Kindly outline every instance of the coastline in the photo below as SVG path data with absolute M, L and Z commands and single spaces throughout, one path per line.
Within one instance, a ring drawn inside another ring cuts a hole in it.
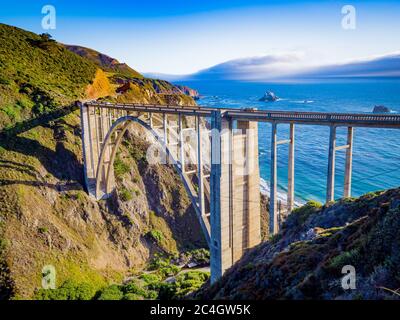
M 270 186 L 268 182 L 265 179 L 261 178 L 260 179 L 260 190 L 261 194 L 268 197 L 269 199 L 270 191 Z M 287 204 L 287 198 L 286 191 L 278 189 L 277 195 L 277 199 L 279 202 L 280 200 L 282 204 L 285 205 Z M 299 207 L 305 204 L 307 202 L 303 200 L 303 201 L 296 199 L 294 202 L 295 207 Z

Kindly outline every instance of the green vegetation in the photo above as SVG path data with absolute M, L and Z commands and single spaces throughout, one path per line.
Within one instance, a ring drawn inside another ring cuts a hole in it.
M 357 263 L 358 263 L 358 259 L 360 258 L 360 254 L 359 249 L 355 249 L 348 251 L 346 251 L 333 258 L 330 264 L 330 268 L 341 268 L 346 265 L 353 265 Z
M 157 243 L 161 243 L 161 242 L 163 239 L 164 238 L 162 232 L 158 230 L 153 229 L 153 230 L 150 231 L 149 234 Z
M 39 289 L 35 294 L 35 299 L 40 300 L 90 300 L 94 298 L 96 294 L 96 290 L 94 286 L 89 283 L 77 283 L 73 281 L 69 280 L 63 283 L 59 288 L 55 289 Z
M 123 187 L 121 189 L 120 187 L 119 193 L 120 199 L 125 202 L 132 200 L 133 198 L 132 194 L 127 188 Z
M 160 286 L 159 298 L 163 300 L 183 299 L 187 295 L 192 292 L 200 288 L 209 278 L 209 273 L 198 271 L 191 271 L 184 273 L 177 276 L 175 281 L 170 283 L 165 283 Z
M 170 228 L 169 227 L 164 218 L 160 217 L 153 211 L 149 211 L 149 229 L 148 234 L 160 247 L 162 249 L 167 253 L 173 254 L 178 252 L 177 245 Z
M 306 204 L 298 208 L 295 208 L 284 223 L 283 228 L 289 228 L 295 225 L 299 226 L 303 225 L 306 220 L 313 214 L 314 214 L 320 211 L 322 207 L 322 204 L 316 201 L 308 201 Z
M 45 113 L 84 97 L 85 89 L 91 82 L 94 77 L 97 68 L 95 64 L 69 51 L 53 40 L 47 34 L 39 35 L 0 23 L 0 67 L 1 71 L 0 88 L 0 95 L 2 99 L 0 105 L 0 129 L 6 126 L 39 114 Z
M 151 273 L 144 272 L 132 278 L 124 284 L 112 284 L 98 289 L 89 282 L 79 282 L 68 280 L 63 283 L 59 288 L 53 289 L 38 289 L 35 293 L 34 298 L 40 300 L 123 300 L 164 299 L 182 299 L 187 295 L 200 288 L 209 278 L 209 273 L 198 271 L 189 271 L 179 274 L 180 268 L 171 262 L 172 257 L 156 256 L 150 265 Z M 175 279 L 168 281 L 164 281 L 168 278 L 175 275 Z
M 116 156 L 114 163 L 114 173 L 117 179 L 121 179 L 123 175 L 129 172 L 130 171 L 130 167 L 124 162 L 123 162 L 119 156 Z
M 44 234 L 48 232 L 48 228 L 46 227 L 39 227 L 38 229 L 39 233 L 40 233 Z
M 169 277 L 174 276 L 179 273 L 181 269 L 176 265 L 172 263 L 172 256 L 168 256 L 166 257 L 159 255 L 156 254 L 155 256 L 149 265 L 149 271 L 153 271 L 163 279 Z

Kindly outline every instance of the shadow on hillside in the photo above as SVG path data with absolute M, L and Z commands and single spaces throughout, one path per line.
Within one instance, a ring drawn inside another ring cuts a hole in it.
M 83 183 L 83 166 L 75 154 L 66 148 L 63 142 L 64 136 L 60 131 L 60 125 L 66 125 L 64 121 L 60 118 L 76 110 L 76 107 L 72 106 L 43 115 L 39 117 L 16 124 L 14 127 L 6 129 L 0 132 L 0 146 L 6 150 L 15 152 L 38 159 L 46 170 L 46 171 L 59 180 L 65 180 L 74 181 L 82 185 Z M 49 128 L 53 131 L 53 139 L 57 141 L 55 151 L 43 145 L 36 140 L 18 135 L 38 126 Z M 11 161 L 1 160 L 0 167 L 16 170 L 36 178 L 40 179 L 40 174 L 33 166 Z M 47 184 L 37 181 L 34 183 L 45 185 Z M 20 181 L 20 183 L 28 182 L 31 183 L 30 181 Z M 3 180 L 2 183 L 7 182 Z
M 12 180 L 0 179 L 0 186 L 3 186 L 20 184 L 28 186 L 39 187 L 45 187 L 53 189 L 60 192 L 65 191 L 77 191 L 82 190 L 82 186 L 81 185 L 77 183 L 55 184 L 37 181 L 32 181 Z

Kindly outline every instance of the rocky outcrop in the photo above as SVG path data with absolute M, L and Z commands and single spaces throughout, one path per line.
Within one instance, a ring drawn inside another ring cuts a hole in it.
M 263 97 L 260 98 L 259 101 L 272 102 L 277 101 L 279 99 L 275 94 L 274 92 L 270 91 L 266 91 L 266 92 Z
M 185 86 L 180 86 L 174 85 L 165 80 L 151 79 L 147 78 L 139 79 L 126 79 L 119 77 L 114 77 L 114 81 L 118 84 L 120 84 L 116 91 L 119 94 L 125 94 L 131 90 L 135 88 L 141 88 L 147 91 L 149 97 L 158 95 L 159 97 L 164 99 L 166 104 L 173 104 L 184 105 L 185 102 L 188 105 L 195 105 L 194 100 L 199 100 L 199 93 L 195 90 Z M 153 101 L 152 103 L 157 103 L 157 101 Z
M 196 295 L 196 299 L 241 299 L 245 300 L 292 299 L 400 299 L 399 294 L 395 292 L 400 286 L 400 274 L 398 268 L 400 257 L 400 188 L 382 192 L 370 193 L 357 199 L 348 199 L 326 206 L 311 202 L 293 212 L 285 222 L 281 231 L 270 240 L 249 251 L 242 259 L 226 272 L 222 279 L 213 285 L 206 285 Z M 356 274 L 356 289 L 346 291 L 342 286 L 343 266 L 354 266 Z
M 182 93 L 191 97 L 195 100 L 196 100 L 200 99 L 200 95 L 198 91 L 194 89 L 192 89 L 186 86 L 180 85 L 175 85 Z
M 373 112 L 374 113 L 389 113 L 392 111 L 387 107 L 382 105 L 378 105 L 374 107 Z

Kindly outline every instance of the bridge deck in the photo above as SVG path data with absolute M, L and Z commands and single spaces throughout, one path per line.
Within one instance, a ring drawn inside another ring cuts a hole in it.
M 286 111 L 265 110 L 224 108 L 213 108 L 198 106 L 178 106 L 147 104 L 130 104 L 126 103 L 122 104 L 115 104 L 91 102 L 85 104 L 93 107 L 132 111 L 174 114 L 178 114 L 207 117 L 211 116 L 212 111 L 222 110 L 224 117 L 240 120 L 244 120 L 265 122 L 293 123 L 315 125 L 334 125 L 341 126 L 364 127 L 400 128 L 400 115 L 394 114 L 338 113 L 310 112 Z

